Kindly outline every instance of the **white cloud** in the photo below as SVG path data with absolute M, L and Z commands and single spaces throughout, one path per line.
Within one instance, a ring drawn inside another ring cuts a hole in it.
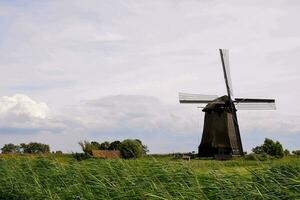
M 12 137 L 16 135 L 22 136 L 23 135 L 36 135 L 43 133 L 47 133 L 58 134 L 62 131 L 66 129 L 68 125 L 59 115 L 52 118 L 51 112 L 49 108 L 46 103 L 42 102 L 37 102 L 33 100 L 29 97 L 25 95 L 21 94 L 17 94 L 12 96 L 6 96 L 0 97 L 0 135 L 2 135 L 2 140 L 5 137 Z
M 2 117 L 6 115 L 18 115 L 16 116 L 24 115 L 29 117 L 36 118 L 44 119 L 49 116 L 50 110 L 46 103 L 41 102 L 37 102 L 28 97 L 28 96 L 20 94 L 16 94 L 16 95 L 10 97 L 8 96 L 0 97 L 0 116 Z

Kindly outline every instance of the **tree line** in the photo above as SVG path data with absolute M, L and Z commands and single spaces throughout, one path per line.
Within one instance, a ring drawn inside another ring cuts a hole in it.
M 118 140 L 111 142 L 106 141 L 101 143 L 94 141 L 89 142 L 87 141 L 79 142 L 79 146 L 80 145 L 85 155 L 92 156 L 92 150 L 119 150 L 124 158 L 136 158 L 146 154 L 148 150 L 147 146 L 143 144 L 141 140 L 137 139 L 127 139 L 122 142 Z M 253 153 L 246 155 L 246 158 L 251 159 L 267 159 L 268 156 L 279 158 L 281 158 L 287 155 L 292 155 L 286 148 L 285 150 L 279 141 L 274 141 L 266 137 L 263 144 L 252 149 Z M 18 145 L 11 143 L 5 144 L 1 149 L 2 153 L 36 153 L 34 154 L 43 153 L 50 153 L 50 145 L 36 142 L 31 142 L 27 144 L 26 143 L 22 143 Z M 291 151 L 293 155 L 300 155 L 300 150 Z M 55 151 L 62 153 L 61 151 Z
M 1 149 L 2 153 L 49 153 L 50 151 L 50 146 L 46 144 L 35 142 L 31 142 L 27 144 L 26 143 L 22 143 L 18 145 L 12 144 L 14 143 L 5 144 Z
M 127 139 L 121 142 L 117 140 L 112 142 L 107 141 L 100 143 L 96 141 L 89 142 L 87 141 L 79 142 L 79 146 L 80 145 L 84 153 L 83 157 L 88 157 L 92 156 L 92 150 L 116 150 L 120 151 L 123 158 L 137 158 L 141 156 L 147 154 L 148 150 L 147 146 L 143 144 L 141 140 L 137 139 Z M 6 154 L 23 153 L 35 154 L 42 153 L 50 153 L 50 145 L 36 142 L 31 142 L 27 144 L 26 143 L 22 143 L 18 145 L 11 143 L 5 144 L 1 149 L 2 153 Z M 77 156 L 81 157 L 80 153 L 76 153 Z M 61 151 L 55 151 L 62 153 Z

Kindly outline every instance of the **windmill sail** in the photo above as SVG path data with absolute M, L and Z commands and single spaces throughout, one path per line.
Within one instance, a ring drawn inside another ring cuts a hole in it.
M 224 75 L 228 97 L 229 103 L 230 104 L 229 109 L 230 109 L 232 114 L 233 126 L 235 130 L 236 131 L 230 132 L 228 134 L 231 139 L 231 143 L 233 142 L 235 145 L 232 144 L 232 153 L 234 154 L 238 154 L 243 155 L 243 150 L 240 133 L 238 121 L 236 111 L 235 105 L 233 99 L 233 91 L 231 81 L 230 71 L 229 64 L 229 50 L 225 49 L 219 49 L 221 58 L 223 71 Z
M 182 103 L 200 104 L 204 104 L 209 103 L 219 97 L 216 95 L 211 95 L 195 94 L 183 93 L 179 93 L 179 102 Z
M 236 98 L 234 102 L 235 106 L 237 110 L 276 110 L 275 100 L 273 99 L 256 99 L 240 98 Z
M 233 99 L 233 91 L 232 87 L 230 71 L 229 64 L 229 50 L 227 49 L 219 49 L 221 57 L 222 64 L 223 70 L 226 86 L 227 92 L 230 99 Z

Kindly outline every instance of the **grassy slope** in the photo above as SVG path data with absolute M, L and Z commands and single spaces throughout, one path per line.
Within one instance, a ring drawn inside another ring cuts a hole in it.
M 256 161 L 247 161 L 239 159 L 224 162 L 209 160 L 175 161 L 168 158 L 157 158 L 149 157 L 133 160 L 110 159 L 112 160 L 91 159 L 78 162 L 69 156 L 48 156 L 44 157 L 32 156 L 16 156 L 0 155 L 0 199 L 300 199 L 300 157 L 290 157 L 278 160 L 260 162 Z

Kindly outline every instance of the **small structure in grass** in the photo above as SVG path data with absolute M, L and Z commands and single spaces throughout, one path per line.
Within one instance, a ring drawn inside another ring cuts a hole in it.
M 121 154 L 119 150 L 92 150 L 92 155 L 93 157 L 102 158 L 120 158 L 121 156 Z
M 185 160 L 190 161 L 191 157 L 188 155 L 182 155 L 182 159 Z

